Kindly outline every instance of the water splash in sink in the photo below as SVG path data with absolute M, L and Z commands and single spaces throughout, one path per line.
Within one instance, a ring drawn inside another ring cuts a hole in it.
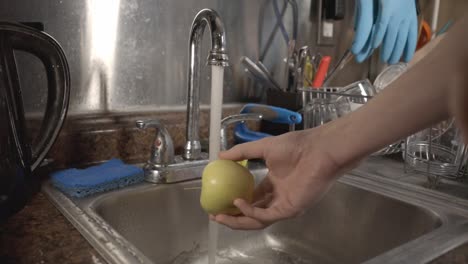
M 268 248 L 255 252 L 255 255 L 251 255 L 233 248 L 228 248 L 228 249 L 220 251 L 217 256 L 219 257 L 219 263 L 226 264 L 253 264 L 257 263 L 266 264 L 310 264 L 310 261 L 301 258 L 274 248 Z
M 215 256 L 216 256 L 218 240 L 218 234 L 219 228 L 217 223 L 210 220 L 209 225 L 209 230 L 208 249 L 208 264 L 214 264 L 217 262 Z
M 321 256 L 315 256 L 306 259 L 276 248 L 265 248 L 251 252 L 245 252 L 233 247 L 229 247 L 229 248 L 218 251 L 216 255 L 216 263 L 221 264 L 300 264 L 323 263 L 327 264 L 336 263 L 340 263 L 332 261 L 328 258 Z M 177 256 L 170 264 L 206 264 L 209 257 L 206 252 L 201 252 L 199 246 L 189 251 L 185 251 Z

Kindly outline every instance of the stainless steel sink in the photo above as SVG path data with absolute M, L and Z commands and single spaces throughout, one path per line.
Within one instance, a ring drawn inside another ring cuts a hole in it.
M 235 231 L 220 226 L 217 263 L 305 264 L 310 263 L 359 263 L 367 261 L 371 263 L 424 263 L 432 260 L 453 248 L 468 241 L 468 211 L 466 206 L 439 194 L 389 180 L 368 175 L 347 175 L 338 182 L 318 205 L 299 218 L 281 222 L 261 231 Z M 47 183 L 43 188 L 57 206 L 110 263 L 207 263 L 208 218 L 199 205 L 199 190 L 193 188 L 201 185 L 200 180 L 168 185 L 155 185 L 144 183 L 121 190 L 106 193 L 83 199 L 69 199 Z M 266 169 L 261 167 L 253 170 L 258 180 L 266 174 Z

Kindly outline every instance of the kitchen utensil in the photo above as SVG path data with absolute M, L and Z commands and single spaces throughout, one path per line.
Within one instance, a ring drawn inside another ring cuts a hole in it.
M 420 49 L 430 41 L 431 41 L 432 37 L 432 31 L 430 26 L 429 23 L 424 20 L 422 20 L 420 24 L 420 27 L 418 40 L 416 50 L 418 50 Z
M 345 52 L 336 64 L 335 66 L 329 73 L 325 79 L 323 86 L 328 86 L 330 83 L 337 75 L 347 64 L 350 60 L 351 61 L 354 56 L 350 49 L 347 49 Z
M 282 108 L 287 109 L 294 112 L 298 112 L 302 107 L 301 93 L 297 92 L 288 92 L 273 90 L 267 90 L 264 104 Z M 283 134 L 291 131 L 288 124 L 273 123 L 265 120 L 261 120 L 259 131 L 265 132 L 275 136 Z M 296 126 L 295 129 L 302 129 L 302 123 Z
M 323 56 L 323 57 L 320 62 L 317 72 L 313 81 L 313 87 L 316 88 L 322 87 L 324 81 L 328 71 L 330 65 L 331 59 L 331 57 L 329 56 Z
M 241 56 L 241 62 L 249 73 L 260 83 L 272 89 L 276 89 L 280 90 L 280 88 L 278 84 L 270 77 L 268 73 L 263 70 L 255 63 L 247 57 L 243 56 L 242 58 Z
M 299 51 L 297 57 L 296 68 L 295 85 L 294 92 L 297 92 L 298 89 L 304 87 L 311 87 L 314 74 L 314 67 L 312 63 L 312 57 L 309 46 L 303 46 Z
M 257 131 L 253 131 L 249 129 L 243 124 L 238 124 L 234 129 L 234 136 L 236 144 L 255 141 L 257 140 L 264 139 L 262 138 L 273 136 L 270 134 L 266 133 Z
M 321 59 L 322 61 L 323 55 L 320 53 L 314 53 L 312 57 L 312 61 L 311 61 L 315 69 L 318 69 Z
M 272 76 L 268 69 L 267 68 L 261 61 L 257 61 L 256 65 L 257 65 L 259 69 L 263 72 L 270 82 L 271 83 L 276 87 L 274 88 L 280 88 L 280 86 Z
M 63 51 L 58 43 L 51 37 L 45 33 L 20 24 L 2 22 L 0 26 L 0 125 L 0 177 L 0 222 L 23 207 L 30 197 L 39 187 L 37 177 L 33 177 L 32 173 L 39 165 L 54 142 L 64 121 L 68 107 L 70 80 L 68 65 Z M 32 148 L 29 142 L 25 122 L 20 83 L 14 54 L 15 50 L 23 51 L 35 56 L 43 63 L 46 72 L 48 87 L 48 98 L 44 117 L 39 134 Z
M 246 104 L 240 111 L 241 114 L 250 113 L 257 113 L 262 115 L 262 120 L 266 120 L 275 123 L 292 125 L 293 124 L 298 124 L 302 122 L 302 117 L 299 113 L 286 109 L 267 105 L 257 104 Z M 235 126 L 234 132 L 234 136 L 237 143 L 248 142 L 264 138 L 272 135 L 262 132 L 252 131 L 248 129 L 244 123 L 240 123 Z
M 311 61 L 310 57 L 306 57 L 306 61 L 304 66 L 303 79 L 303 85 L 306 87 L 312 87 L 312 81 L 314 77 L 314 67 Z

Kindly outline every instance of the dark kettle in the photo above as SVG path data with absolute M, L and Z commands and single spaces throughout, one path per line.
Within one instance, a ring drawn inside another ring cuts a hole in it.
M 68 107 L 70 88 L 70 75 L 68 65 L 63 51 L 59 44 L 49 35 L 41 31 L 20 24 L 3 22 L 0 25 L 0 223 L 22 208 L 30 198 L 39 188 L 39 180 L 31 174 L 40 164 L 56 139 L 65 119 Z M 44 117 L 35 146 L 30 145 L 27 135 L 21 90 L 14 52 L 16 50 L 27 52 L 37 57 L 43 63 L 47 77 L 48 91 L 47 103 Z

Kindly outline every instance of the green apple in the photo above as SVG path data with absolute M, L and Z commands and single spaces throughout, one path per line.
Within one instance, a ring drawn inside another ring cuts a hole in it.
M 238 161 L 237 163 L 247 168 L 248 166 L 248 160 L 241 160 L 243 161 Z
M 233 205 L 233 201 L 237 198 L 242 198 L 248 202 L 252 202 L 254 187 L 254 177 L 247 168 L 236 162 L 228 160 L 216 160 L 209 163 L 205 168 L 202 175 L 202 184 L 200 202 L 203 209 L 210 214 L 224 214 L 235 215 L 241 212 Z

